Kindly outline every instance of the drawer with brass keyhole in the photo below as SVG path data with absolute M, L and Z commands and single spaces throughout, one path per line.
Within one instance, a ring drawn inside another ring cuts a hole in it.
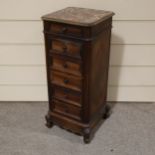
M 64 88 L 56 86 L 53 86 L 53 98 L 66 102 L 70 103 L 71 104 L 76 106 L 81 107 L 81 103 L 82 105 L 81 100 L 81 93 L 74 91 L 73 91 L 69 89 Z
M 76 76 L 82 76 L 82 70 L 81 72 L 82 65 L 83 64 L 79 62 L 75 62 L 60 58 L 54 57 L 50 59 L 52 60 L 52 65 L 53 66 L 51 66 L 53 70 L 57 70 L 62 72 L 72 74 Z
M 65 35 L 69 36 L 82 37 L 83 33 L 83 29 L 81 27 L 68 25 L 61 24 L 55 23 L 48 23 L 48 32 L 51 33 L 59 35 Z
M 61 87 L 69 88 L 76 91 L 80 91 L 81 93 L 82 85 L 82 77 L 78 77 L 66 74 L 61 72 L 55 71 L 51 71 L 50 75 L 51 83 L 54 84 L 58 86 L 63 86 Z
M 68 40 L 60 39 L 52 39 L 51 42 L 51 52 L 59 54 L 66 55 L 73 57 L 75 57 L 79 59 L 81 59 L 81 53 L 80 55 L 82 47 L 82 43 L 81 42 L 77 42 Z
M 74 118 L 79 120 L 81 118 L 80 113 L 81 115 L 81 108 L 71 105 L 61 101 L 55 100 L 53 100 L 52 104 L 53 102 L 53 111 L 59 113 L 60 113 L 66 116 Z

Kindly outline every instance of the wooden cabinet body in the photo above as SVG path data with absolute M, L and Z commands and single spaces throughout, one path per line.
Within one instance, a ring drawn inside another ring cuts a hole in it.
M 49 101 L 49 110 L 46 116 L 47 126 L 50 127 L 55 124 L 76 133 L 84 136 L 84 142 L 90 142 L 95 130 L 99 123 L 109 112 L 106 105 L 108 72 L 110 48 L 110 41 L 112 20 L 113 12 L 107 12 L 89 9 L 75 8 L 71 7 L 42 17 L 44 24 L 45 47 L 46 51 L 47 74 Z

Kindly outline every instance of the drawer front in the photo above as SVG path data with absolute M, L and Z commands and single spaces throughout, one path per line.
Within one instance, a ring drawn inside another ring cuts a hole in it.
M 52 44 L 51 47 L 52 45 L 51 49 L 52 49 L 51 51 L 56 53 L 59 54 L 67 55 L 69 56 L 76 57 L 80 59 L 81 57 L 80 52 L 82 48 L 82 44 L 78 42 L 76 42 L 60 39 L 53 39 L 51 43 Z
M 58 85 L 59 86 L 63 86 L 63 87 L 72 89 L 76 91 L 81 91 L 82 83 L 82 79 L 79 77 L 77 77 L 63 73 L 54 71 L 51 71 L 50 75 L 52 84 Z
M 83 32 L 82 28 L 74 26 L 66 25 L 61 24 L 51 23 L 49 27 L 49 30 L 48 31 L 55 34 L 66 35 L 78 37 L 82 37 L 83 33 L 82 30 Z
M 52 103 L 53 105 L 53 111 L 64 115 L 70 117 L 77 119 L 80 119 L 81 118 L 80 114 L 81 116 L 81 109 L 77 107 L 67 104 L 64 102 L 59 101 L 55 100 L 54 99 Z
M 82 74 L 81 67 L 81 63 L 77 63 L 69 61 L 64 59 L 54 57 L 50 59 L 52 59 L 52 69 L 67 73 L 79 76 L 83 75 Z
M 58 87 L 54 86 L 56 87 L 53 87 L 53 98 L 55 98 L 61 100 L 65 102 L 67 102 L 76 106 L 82 107 L 81 106 L 81 93 L 71 91 L 71 90 L 64 88 Z

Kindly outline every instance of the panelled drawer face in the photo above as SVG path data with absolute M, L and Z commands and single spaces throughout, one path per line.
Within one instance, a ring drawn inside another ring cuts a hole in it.
M 53 89 L 53 97 L 60 100 L 71 103 L 72 104 L 79 106 L 81 106 L 81 93 L 71 91 L 67 89 L 63 88 L 53 87 L 54 91 Z
M 59 85 L 57 86 L 62 86 L 66 88 L 69 88 L 76 91 L 81 91 L 82 83 L 82 78 L 73 76 L 71 75 L 65 74 L 60 72 L 52 71 L 50 74 L 52 84 Z
M 82 33 L 82 28 L 77 27 L 73 26 L 66 25 L 68 26 L 65 25 L 52 23 L 49 27 L 49 30 L 51 33 L 60 34 L 72 36 L 78 37 L 82 37 L 83 33 L 82 35 L 83 31 Z
M 81 43 L 77 42 L 70 41 L 66 40 L 57 40 L 53 39 L 51 42 L 52 45 L 51 46 L 52 52 L 55 52 L 59 54 L 67 55 L 79 58 L 79 59 L 81 58 L 80 53 L 82 45 Z
M 80 120 L 81 116 L 80 117 L 81 111 L 81 109 L 77 107 L 67 104 L 64 102 L 59 101 L 57 100 L 53 100 L 52 105 L 53 103 L 53 111 L 56 112 L 63 114 L 66 116 L 74 118 Z
M 51 57 L 52 61 L 52 69 L 64 72 L 65 73 L 67 73 L 72 74 L 77 76 L 81 76 L 81 71 L 82 73 L 81 68 L 81 63 L 77 63 L 69 61 L 64 59 L 53 57 L 53 60 Z

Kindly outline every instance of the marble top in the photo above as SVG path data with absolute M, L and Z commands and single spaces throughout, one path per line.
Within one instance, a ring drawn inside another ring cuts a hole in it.
M 64 23 L 78 25 L 87 26 L 91 26 L 96 24 L 107 19 L 108 18 L 114 15 L 114 13 L 110 11 L 100 10 L 91 9 L 85 8 L 71 7 L 67 7 L 67 8 L 51 13 L 46 15 L 42 17 L 43 20 L 54 21 Z

